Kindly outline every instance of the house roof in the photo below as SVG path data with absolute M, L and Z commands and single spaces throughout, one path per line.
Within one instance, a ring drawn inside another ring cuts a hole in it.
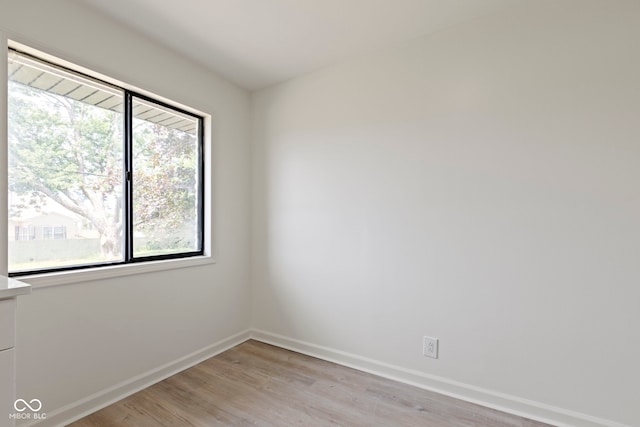
M 12 50 L 9 57 L 8 74 L 10 81 L 66 97 L 78 101 L 110 110 L 120 112 L 124 110 L 122 91 L 118 88 L 90 79 L 68 70 L 44 63 L 29 56 Z M 193 117 L 165 109 L 137 97 L 133 109 L 133 117 L 139 119 L 160 124 L 167 127 L 181 130 L 188 133 L 196 133 L 198 124 L 197 120 Z

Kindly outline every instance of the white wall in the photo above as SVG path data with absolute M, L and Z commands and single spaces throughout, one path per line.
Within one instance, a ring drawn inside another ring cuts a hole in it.
M 217 264 L 47 288 L 36 288 L 31 295 L 20 299 L 18 317 L 18 396 L 26 399 L 39 398 L 43 403 L 43 410 L 52 415 L 65 406 L 204 348 L 247 329 L 250 325 L 249 216 L 250 196 L 249 97 L 246 92 L 171 52 L 81 6 L 79 2 L 65 0 L 29 2 L 3 0 L 0 5 L 0 38 L 8 37 L 143 89 L 211 114 L 213 122 L 213 210 L 214 246 Z M 0 212 L 6 223 L 5 210 Z
M 565 0 L 529 2 L 501 15 L 477 20 L 391 50 L 364 57 L 258 92 L 253 96 L 254 180 L 254 326 L 279 339 L 344 352 L 511 396 L 530 400 L 533 407 L 547 405 L 586 420 L 640 425 L 638 393 L 640 350 L 640 261 L 640 48 L 640 2 L 627 0 Z M 441 338 L 439 361 L 421 356 L 421 337 L 425 334 Z
M 640 239 L 640 168 L 640 50 L 640 4 L 632 0 L 542 0 L 500 16 L 473 21 L 391 51 L 381 52 L 259 92 L 253 97 L 253 171 L 249 164 L 249 95 L 214 75 L 69 0 L 30 2 L 0 0 L 0 39 L 12 38 L 213 115 L 215 265 L 37 289 L 20 300 L 18 322 L 18 395 L 42 400 L 49 413 L 243 331 L 249 326 L 250 178 L 253 172 L 253 326 L 270 333 L 519 398 L 630 425 L 640 425 L 636 386 L 640 381 L 639 264 L 636 256 Z M 441 338 L 441 358 L 433 361 L 420 355 L 420 339 L 426 334 Z

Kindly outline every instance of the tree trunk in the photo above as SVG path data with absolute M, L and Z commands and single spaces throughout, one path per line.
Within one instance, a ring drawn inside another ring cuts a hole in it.
M 106 222 L 101 219 L 98 219 L 99 224 L 94 223 L 100 234 L 100 242 L 101 254 L 104 259 L 109 259 L 120 258 L 122 249 L 120 244 L 122 242 L 118 225 Z

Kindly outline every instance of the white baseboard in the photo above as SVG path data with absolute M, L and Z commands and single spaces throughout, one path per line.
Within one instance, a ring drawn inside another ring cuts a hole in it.
M 35 425 L 39 427 L 58 426 L 64 426 L 143 389 L 148 387 L 173 375 L 227 350 L 249 339 L 252 331 L 246 330 L 217 342 L 171 362 L 106 389 L 66 406 L 47 413 L 47 419 L 35 423 L 26 425 Z
M 631 427 L 616 422 L 518 397 L 481 388 L 445 378 L 427 374 L 419 371 L 411 370 L 364 357 L 294 339 L 260 330 L 253 329 L 251 333 L 252 339 L 342 365 L 452 397 L 519 416 L 561 427 Z
M 40 427 L 61 426 L 68 424 L 199 363 L 247 340 L 252 339 L 390 379 L 494 409 L 561 427 L 631 427 L 626 425 L 553 406 L 477 387 L 445 378 L 407 369 L 368 358 L 271 333 L 254 329 L 238 333 L 162 366 L 101 391 L 66 406 L 47 413 L 47 419 L 31 424 L 21 424 L 20 427 L 36 425 Z

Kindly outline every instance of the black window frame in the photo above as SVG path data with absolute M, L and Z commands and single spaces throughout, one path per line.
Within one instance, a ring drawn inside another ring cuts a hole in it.
M 122 91 L 124 107 L 123 116 L 123 166 L 122 183 L 123 189 L 122 218 L 125 223 L 122 228 L 123 234 L 122 260 L 36 269 L 13 271 L 6 272 L 9 277 L 16 277 L 70 271 L 96 269 L 107 267 L 173 259 L 180 259 L 205 255 L 205 195 L 207 189 L 205 185 L 205 118 L 182 108 L 141 93 L 76 70 L 9 46 L 5 60 L 13 52 L 49 66 L 116 89 Z M 133 173 L 133 98 L 139 99 L 193 118 L 197 121 L 197 191 L 196 200 L 198 217 L 196 222 L 198 229 L 196 236 L 200 250 L 175 253 L 154 255 L 139 257 L 134 257 L 133 214 L 133 194 L 134 190 Z

